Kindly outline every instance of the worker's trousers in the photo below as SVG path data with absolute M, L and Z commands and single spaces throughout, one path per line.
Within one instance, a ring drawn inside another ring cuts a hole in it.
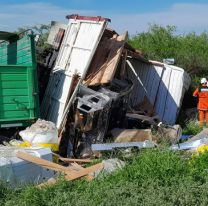
M 208 110 L 198 110 L 199 116 L 199 122 L 201 127 L 205 126 L 203 125 L 205 124 L 207 128 L 208 126 Z

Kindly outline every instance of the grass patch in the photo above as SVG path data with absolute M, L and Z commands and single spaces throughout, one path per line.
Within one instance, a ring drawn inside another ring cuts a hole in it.
M 200 126 L 196 120 L 191 120 L 187 121 L 185 128 L 183 130 L 183 134 L 191 135 L 195 135 L 202 131 L 203 128 L 201 127 Z
M 182 153 L 165 150 L 145 150 L 137 154 L 132 158 L 128 159 L 128 163 L 124 169 L 118 171 L 113 174 L 95 180 L 91 182 L 86 182 L 84 179 L 67 183 L 61 179 L 57 185 L 40 190 L 34 187 L 29 187 L 15 190 L 11 190 L 3 188 L 0 193 L 1 197 L 0 201 L 0 205 L 12 206 L 25 205 L 37 206 L 54 205 L 138 205 L 208 205 L 208 153 L 205 153 L 199 156 L 192 158 Z

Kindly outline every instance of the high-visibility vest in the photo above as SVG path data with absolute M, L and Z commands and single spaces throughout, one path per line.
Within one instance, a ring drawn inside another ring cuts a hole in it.
M 206 86 L 202 86 L 198 88 L 194 91 L 193 96 L 194 96 L 199 98 L 197 107 L 199 111 L 200 110 L 208 110 L 208 87 Z

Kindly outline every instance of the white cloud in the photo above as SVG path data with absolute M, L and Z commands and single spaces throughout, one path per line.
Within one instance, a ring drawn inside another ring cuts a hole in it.
M 52 19 L 53 20 L 64 22 L 67 22 L 65 16 L 69 14 L 72 14 L 76 13 L 89 15 L 95 12 L 93 11 L 89 11 L 71 10 L 66 8 L 62 8 L 49 3 L 42 3 L 40 2 L 38 3 L 15 4 L 8 5 L 4 5 L 0 7 L 0 30 L 5 30 L 12 31 L 18 28 L 18 27 L 29 26 L 37 24 L 41 24 L 50 23 Z
M 128 30 L 130 34 L 134 34 L 137 32 L 141 32 L 147 30 L 148 26 L 148 23 L 156 23 L 164 26 L 167 25 L 174 25 L 178 27 L 178 31 L 181 33 L 192 31 L 198 32 L 204 31 L 208 26 L 208 4 L 181 4 L 183 3 L 174 4 L 168 9 L 164 11 L 158 12 L 136 13 L 131 14 L 127 14 L 123 13 L 119 14 L 117 10 L 116 15 L 109 11 L 71 10 L 66 8 L 62 8 L 54 5 L 50 3 L 40 3 L 12 4 L 4 5 L 0 7 L 0 30 L 5 30 L 12 31 L 20 27 L 25 26 L 29 26 L 42 23 L 48 23 L 52 20 L 58 20 L 56 21 L 66 22 L 65 16 L 69 14 L 76 13 L 83 15 L 100 15 L 111 18 L 112 22 L 109 26 L 120 33 Z
M 203 31 L 208 28 L 208 4 L 183 4 L 175 4 L 169 9 L 165 11 L 159 12 L 152 12 L 139 14 L 121 15 L 112 15 L 111 18 L 113 19 L 112 23 L 112 27 L 120 31 L 128 30 L 130 34 L 135 34 L 135 32 L 141 32 L 147 30 L 148 26 L 148 23 L 154 23 L 159 24 L 164 26 L 167 25 L 174 25 L 178 27 L 178 32 L 183 33 L 194 31 L 198 33 Z

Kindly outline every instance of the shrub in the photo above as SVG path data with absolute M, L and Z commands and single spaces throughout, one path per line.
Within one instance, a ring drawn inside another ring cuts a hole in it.
M 183 134 L 191 135 L 195 135 L 202 131 L 202 126 L 201 128 L 197 120 L 188 120 L 186 123 L 186 125 L 184 129 L 183 130 Z
M 192 74 L 197 74 L 200 76 L 208 74 L 208 33 L 204 32 L 199 35 L 192 33 L 181 35 L 176 34 L 176 26 L 168 26 L 164 27 L 154 24 L 149 26 L 149 30 L 146 32 L 139 33 L 133 36 L 129 39 L 129 43 L 136 48 L 142 51 L 145 56 L 149 59 L 158 60 L 156 61 L 161 61 L 165 58 L 175 58 L 176 64 Z

